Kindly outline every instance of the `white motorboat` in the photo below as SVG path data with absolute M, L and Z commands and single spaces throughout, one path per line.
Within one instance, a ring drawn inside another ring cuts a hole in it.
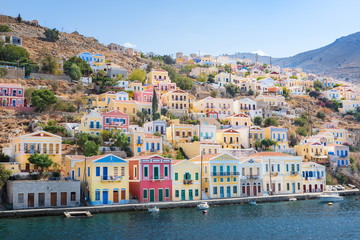
M 256 201 L 250 201 L 249 204 L 252 205 L 256 205 Z
M 323 202 L 331 202 L 342 201 L 343 199 L 344 198 L 337 193 L 339 192 L 323 192 L 320 196 L 320 201 Z
M 209 208 L 209 205 L 205 202 L 198 204 L 197 207 L 199 210 L 205 210 Z
M 297 201 L 297 199 L 295 198 L 289 198 L 289 201 Z
M 158 213 L 159 212 L 159 208 L 156 207 L 156 206 L 152 208 L 150 208 L 147 210 L 151 213 Z

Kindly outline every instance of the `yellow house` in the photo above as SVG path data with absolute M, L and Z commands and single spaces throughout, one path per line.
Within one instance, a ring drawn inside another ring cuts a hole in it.
M 185 160 L 173 160 L 172 164 L 173 170 L 172 198 L 173 201 L 197 200 L 201 200 L 201 193 L 200 170 L 200 166 L 191 161 Z
M 56 60 L 55 74 L 60 75 L 64 74 L 63 73 L 63 61 L 59 59 Z
M 189 109 L 189 94 L 182 90 L 178 89 L 176 90 L 167 92 L 161 96 L 161 101 L 163 105 L 167 107 L 168 111 L 176 115 L 182 116 L 183 115 L 188 113 Z
M 360 100 L 341 100 L 342 106 L 342 108 L 339 108 L 339 112 L 342 114 L 346 114 L 346 113 L 351 111 L 356 112 L 357 109 L 360 105 Z
M 235 114 L 225 117 L 224 119 L 227 125 L 236 126 L 251 126 L 252 124 L 251 118 L 248 116 L 242 113 L 237 113 L 239 114 Z
M 306 161 L 316 162 L 319 163 L 324 164 L 328 163 L 328 157 L 327 152 L 323 144 L 319 142 L 315 141 L 317 142 L 308 142 L 304 144 L 300 144 L 295 146 L 295 149 L 298 156 L 302 156 L 305 162 Z
M 75 162 L 71 174 L 72 179 L 81 181 L 82 194 L 87 197 L 85 199 L 93 205 L 119 204 L 128 203 L 129 201 L 129 162 L 111 154 L 106 155 L 102 155 L 85 158 L 82 160 Z
M 160 83 L 169 83 L 171 82 L 168 75 L 168 72 L 162 69 L 154 69 L 156 70 L 152 70 L 149 74 L 148 72 L 147 78 L 147 82 L 148 84 L 152 84 L 154 85 Z
M 134 156 L 153 154 L 161 154 L 162 152 L 162 138 L 154 135 L 152 134 L 146 133 L 143 131 L 132 131 L 129 135 L 130 148 Z
M 340 128 L 337 127 L 337 123 L 331 123 L 327 125 L 323 125 L 319 130 L 320 130 L 320 133 L 327 132 L 331 133 L 334 137 L 334 143 L 342 145 L 341 144 L 348 142 L 348 133 L 346 129 Z
M 91 108 L 101 108 L 103 109 L 108 107 L 108 106 L 112 100 L 116 100 L 116 92 L 110 91 L 97 95 L 91 95 L 93 96 L 89 97 L 89 101 L 91 105 Z
M 105 57 L 103 55 L 99 54 L 95 54 L 94 56 L 93 54 L 93 65 L 96 66 L 100 66 L 105 64 Z
M 216 141 L 221 144 L 223 149 L 247 149 L 249 146 L 249 128 L 247 127 L 241 127 L 237 129 L 235 129 L 231 128 L 218 130 L 216 134 Z
M 284 96 L 278 95 L 275 96 L 271 95 L 261 95 L 256 98 L 257 103 L 259 101 L 263 101 L 267 104 L 271 106 L 278 107 L 283 107 L 287 104 L 286 103 Z
M 197 125 L 184 124 L 176 123 L 172 123 L 166 130 L 166 140 L 175 146 L 182 142 L 190 142 L 193 137 L 195 136 L 199 136 L 199 126 Z
M 83 132 L 90 133 L 96 135 L 100 135 L 100 131 L 101 133 L 103 128 L 102 116 L 95 110 L 93 110 L 89 113 L 91 114 L 86 115 L 81 118 L 81 123 L 79 127 L 79 132 Z
M 20 164 L 20 172 L 31 172 L 36 171 L 34 166 L 27 161 L 30 155 L 35 153 L 48 155 L 55 165 L 49 168 L 48 170 L 51 171 L 55 170 L 57 167 L 61 165 L 61 157 L 62 139 L 60 136 L 44 131 L 40 131 L 28 134 L 19 136 L 11 139 L 10 147 L 6 150 L 9 154 L 11 162 L 15 162 Z
M 143 91 L 145 89 L 141 82 L 137 80 L 129 83 L 129 87 L 130 87 L 132 91 L 136 92 L 139 91 Z
M 130 116 L 130 120 L 135 120 L 136 118 L 136 114 L 138 109 L 138 105 L 136 101 L 131 101 L 115 100 L 111 100 L 109 105 L 108 106 L 108 111 L 117 110 L 123 113 L 131 115 Z
M 178 145 L 183 151 L 185 154 L 187 158 L 192 158 L 198 156 L 201 152 L 205 154 L 216 154 L 220 153 L 221 148 L 221 144 L 219 143 L 207 141 L 197 141 L 193 142 L 183 142 Z
M 13 173 L 11 174 L 19 174 L 21 172 L 20 167 L 20 163 L 14 162 L 0 162 L 0 166 L 1 165 L 3 166 L 5 170 L 9 170 Z
M 258 126 L 251 126 L 249 130 L 249 146 L 250 148 L 254 148 L 254 146 L 255 142 L 259 142 L 264 139 L 265 139 L 265 130 L 262 128 Z

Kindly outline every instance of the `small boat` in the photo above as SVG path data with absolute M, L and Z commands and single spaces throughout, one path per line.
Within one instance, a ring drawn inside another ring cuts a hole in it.
M 250 201 L 249 204 L 252 205 L 256 205 L 256 201 Z
M 289 201 L 297 201 L 297 199 L 295 198 L 289 198 Z
M 339 196 L 338 192 L 322 192 L 324 193 L 320 195 L 320 201 L 323 202 L 331 202 L 342 201 L 343 199 L 343 197 Z
M 209 208 L 209 206 L 206 202 L 202 202 L 204 203 L 200 203 L 198 206 L 197 204 L 197 207 L 199 210 L 204 210 Z
M 158 213 L 159 212 L 159 208 L 156 207 L 156 206 L 152 208 L 150 208 L 147 210 L 151 213 Z
M 64 212 L 65 217 L 69 218 L 74 217 L 92 217 L 92 214 L 88 211 L 76 211 L 72 212 Z

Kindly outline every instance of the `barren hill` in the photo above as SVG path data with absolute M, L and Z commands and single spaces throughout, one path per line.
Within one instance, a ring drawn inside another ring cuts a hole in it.
M 60 32 L 58 42 L 49 42 L 45 40 L 44 32 L 47 28 L 40 26 L 36 26 L 30 25 L 30 23 L 25 21 L 21 23 L 16 22 L 14 18 L 9 17 L 8 23 L 1 23 L 9 25 L 12 31 L 12 35 L 21 36 L 23 40 L 23 47 L 29 51 L 31 59 L 36 60 L 38 59 L 41 52 L 45 48 L 51 51 L 54 56 L 62 59 L 65 58 L 69 58 L 83 52 L 88 52 L 94 54 L 98 53 L 104 55 L 108 61 L 109 60 L 120 66 L 129 70 L 140 66 L 147 62 L 147 60 L 124 54 L 118 54 L 111 51 L 103 44 L 99 43 L 94 37 L 86 37 L 76 32 L 70 33 Z

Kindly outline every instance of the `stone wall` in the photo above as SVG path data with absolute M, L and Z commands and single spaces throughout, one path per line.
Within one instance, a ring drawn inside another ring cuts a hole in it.
M 49 80 L 62 80 L 70 82 L 71 80 L 71 78 L 69 76 L 63 75 L 48 74 L 40 73 L 31 73 L 30 76 L 31 79 L 35 79 L 40 80 L 40 79 Z
M 5 77 L 7 79 L 15 79 L 19 78 L 20 79 L 24 79 L 25 77 L 25 70 L 23 69 L 17 69 L 11 68 L 7 68 L 7 73 Z

